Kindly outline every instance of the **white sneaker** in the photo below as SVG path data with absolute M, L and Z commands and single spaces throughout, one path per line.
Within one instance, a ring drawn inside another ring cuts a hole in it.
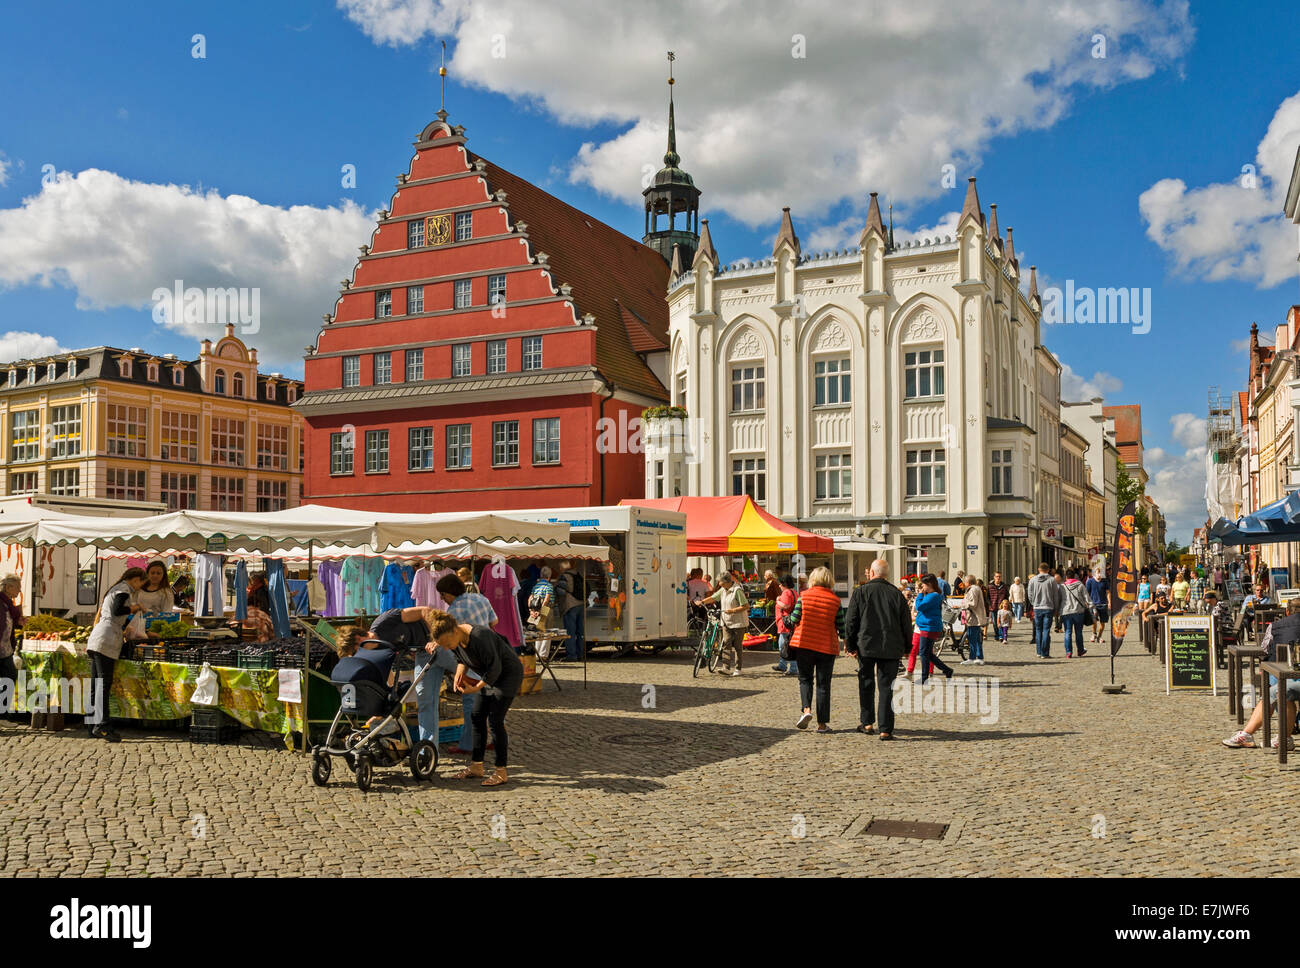
M 732 677 L 738 677 L 741 675 L 741 671 L 737 669 L 738 670 L 734 670 L 731 674 Z
M 961 661 L 961 665 L 971 664 L 975 664 L 975 660 L 966 659 Z
M 1256 745 L 1251 734 L 1241 730 L 1236 733 L 1232 736 L 1222 741 L 1223 745 L 1230 748 L 1255 748 Z
M 981 659 L 977 660 L 976 659 L 974 664 L 977 664 L 981 666 L 985 665 L 985 660 Z
M 805 712 L 800 717 L 796 723 L 796 728 L 803 730 L 807 728 L 812 718 L 812 712 Z
M 1292 751 L 1295 749 L 1294 740 L 1288 737 L 1287 744 L 1287 750 Z M 1279 745 L 1278 737 L 1274 737 L 1271 741 L 1271 749 L 1278 749 Z

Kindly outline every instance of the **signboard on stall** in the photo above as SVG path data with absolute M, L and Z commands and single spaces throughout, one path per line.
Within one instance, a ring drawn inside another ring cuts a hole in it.
M 1177 615 L 1169 614 L 1165 622 L 1166 648 L 1166 693 L 1196 689 L 1209 689 L 1212 695 L 1217 695 L 1213 666 L 1215 633 L 1213 618 L 1209 616 Z

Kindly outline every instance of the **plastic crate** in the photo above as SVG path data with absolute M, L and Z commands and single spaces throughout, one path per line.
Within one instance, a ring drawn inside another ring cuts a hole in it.
M 284 668 L 301 669 L 305 668 L 305 658 L 302 651 L 282 651 L 274 654 L 275 662 L 274 668 Z
M 237 741 L 240 731 L 237 723 L 232 726 L 203 727 L 191 725 L 189 735 L 190 742 L 202 744 L 223 744 Z
M 173 663 L 196 665 L 201 665 L 205 659 L 204 650 L 201 646 L 174 646 L 166 648 L 166 661 Z
M 275 653 L 249 654 L 240 652 L 236 657 L 235 667 L 243 669 L 264 670 L 276 668 L 276 661 L 277 657 Z
M 200 705 L 191 706 L 191 725 L 209 727 L 225 725 L 233 720 L 217 707 Z
M 131 657 L 134 661 L 145 662 L 150 661 L 161 662 L 168 661 L 168 648 L 163 645 L 144 643 L 131 643 Z
M 224 647 L 216 648 L 210 646 L 203 648 L 203 658 L 209 665 L 230 668 L 239 668 L 238 661 L 241 654 L 238 648 Z

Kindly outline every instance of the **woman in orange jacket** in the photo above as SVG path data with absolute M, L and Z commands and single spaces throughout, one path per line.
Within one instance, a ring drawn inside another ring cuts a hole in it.
M 788 649 L 798 667 L 802 713 L 796 724 L 798 729 L 806 729 L 813 716 L 814 673 L 816 680 L 816 698 L 817 734 L 829 734 L 830 688 L 835 659 L 840 651 L 844 611 L 838 595 L 833 590 L 833 577 L 829 569 L 820 566 L 808 576 L 808 589 L 799 598 L 792 613 L 785 621 L 787 630 L 794 630 Z

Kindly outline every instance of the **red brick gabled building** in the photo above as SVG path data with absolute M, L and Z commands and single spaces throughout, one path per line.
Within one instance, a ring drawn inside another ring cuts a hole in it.
M 409 511 L 574 506 L 612 503 L 644 492 L 643 456 L 636 447 L 601 454 L 596 445 L 603 417 L 624 428 L 647 407 L 665 403 L 668 265 L 662 255 L 468 150 L 464 133 L 440 112 L 415 143 L 416 153 L 327 321 L 305 361 L 306 392 L 298 405 L 308 424 L 304 500 L 355 508 Z

